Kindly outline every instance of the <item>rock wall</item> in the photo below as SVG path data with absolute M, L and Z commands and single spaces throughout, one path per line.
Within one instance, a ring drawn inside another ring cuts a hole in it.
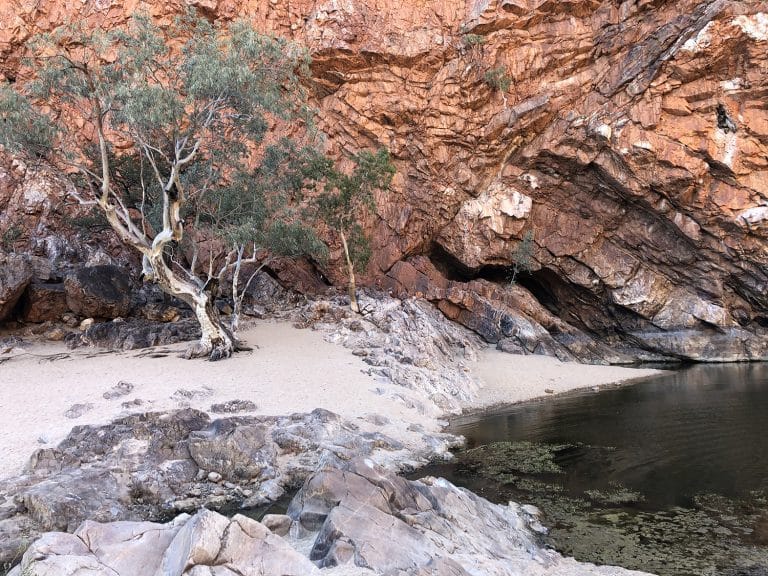
M 17 79 L 27 38 L 75 19 L 106 28 L 118 25 L 137 9 L 147 9 L 162 23 L 190 3 L 216 19 L 245 16 L 262 28 L 305 42 L 312 54 L 313 93 L 332 152 L 338 155 L 365 147 L 387 146 L 399 167 L 392 190 L 379 195 L 376 220 L 367 223 L 374 234 L 374 254 L 367 281 L 390 286 L 393 266 L 414 256 L 428 256 L 448 280 L 499 279 L 513 262 L 513 252 L 525 233 L 532 232 L 535 245 L 533 270 L 518 278 L 544 308 L 573 329 L 623 349 L 645 348 L 653 354 L 698 359 L 765 358 L 762 327 L 768 323 L 765 268 L 768 213 L 768 111 L 766 105 L 768 2 L 753 0 L 463 0 L 399 3 L 383 0 L 269 1 L 190 0 L 163 3 L 99 1 L 86 3 L 11 0 L 0 7 L 0 71 L 7 79 Z M 0 200 L 28 189 L 32 174 L 0 173 Z M 335 282 L 341 282 L 340 249 L 334 246 L 331 263 L 323 273 Z M 0 217 L 0 234 L 8 232 L 8 213 Z M 715 341 L 728 341 L 725 353 Z

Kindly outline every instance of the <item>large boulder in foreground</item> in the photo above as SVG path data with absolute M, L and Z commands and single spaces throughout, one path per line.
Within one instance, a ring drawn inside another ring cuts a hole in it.
M 517 504 L 497 505 L 441 479 L 406 480 L 364 459 L 357 459 L 341 467 L 326 467 L 309 478 L 289 507 L 289 517 L 270 515 L 261 523 L 241 515 L 228 518 L 204 509 L 192 516 L 182 515 L 166 525 L 143 522 L 84 523 L 72 534 L 49 532 L 32 544 L 10 576 L 20 576 L 28 571 L 39 575 L 182 576 L 304 576 L 322 575 L 443 576 L 518 576 L 626 576 L 643 574 L 613 567 L 584 564 L 539 547 L 527 525 L 531 518 Z M 296 550 L 308 539 L 312 544 L 308 558 Z
M 93 576 L 219 576 L 253 575 L 310 576 L 317 573 L 317 569 L 308 559 L 292 549 L 288 542 L 273 533 L 261 523 L 241 515 L 228 518 L 217 513 L 203 509 L 191 517 L 185 514 L 166 524 L 143 522 L 116 522 L 104 525 L 87 520 L 72 534 L 56 532 L 47 533 L 30 546 L 19 565 L 9 575 L 16 576 L 32 573 L 42 576 L 86 574 Z
M 129 314 L 131 306 L 131 291 L 130 276 L 127 270 L 113 265 L 100 265 L 81 268 L 65 279 L 64 283 L 67 305 L 72 312 L 84 317 L 107 318 L 125 317 Z
M 4 320 L 10 315 L 33 276 L 33 270 L 31 265 L 27 259 L 18 255 L 4 255 L 0 253 L 0 321 Z

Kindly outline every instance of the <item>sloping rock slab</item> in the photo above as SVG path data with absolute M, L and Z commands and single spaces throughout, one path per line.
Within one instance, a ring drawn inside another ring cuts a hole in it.
M 506 506 L 494 504 L 445 480 L 428 477 L 417 481 L 410 481 L 392 474 L 364 459 L 356 459 L 343 469 L 330 468 L 319 471 L 309 478 L 290 505 L 288 514 L 305 529 L 310 530 L 320 525 L 310 556 L 321 568 L 351 564 L 384 575 L 490 576 L 547 575 L 579 575 L 642 574 L 617 568 L 583 564 L 538 547 L 527 523 L 533 519 L 515 503 Z
M 24 475 L 0 481 L 0 563 L 14 561 L 32 539 L 44 531 L 73 531 L 85 520 L 107 521 L 162 520 L 182 512 L 195 511 L 201 507 L 234 509 L 258 507 L 282 497 L 285 491 L 299 486 L 318 468 L 364 456 L 386 463 L 403 458 L 404 444 L 379 432 L 364 432 L 356 424 L 324 409 L 284 416 L 242 416 L 212 420 L 203 412 L 189 409 L 168 413 L 133 414 L 102 426 L 77 426 L 57 448 L 40 449 L 32 455 Z M 423 432 L 421 441 L 409 450 L 414 459 L 434 458 L 457 444 L 457 437 Z

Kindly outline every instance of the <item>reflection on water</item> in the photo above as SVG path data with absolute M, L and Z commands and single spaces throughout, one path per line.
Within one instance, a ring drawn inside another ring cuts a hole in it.
M 586 392 L 547 401 L 516 406 L 495 414 L 457 419 L 451 429 L 466 436 L 469 450 L 452 466 L 434 468 L 427 473 L 443 475 L 500 502 L 511 498 L 540 504 L 552 529 L 548 542 L 580 559 L 655 571 L 661 574 L 765 574 L 768 569 L 766 490 L 768 486 L 768 364 L 740 364 L 736 365 L 700 365 L 634 385 L 594 393 Z M 552 462 L 563 471 L 557 474 L 546 468 L 534 473 L 522 460 L 539 461 L 549 448 Z

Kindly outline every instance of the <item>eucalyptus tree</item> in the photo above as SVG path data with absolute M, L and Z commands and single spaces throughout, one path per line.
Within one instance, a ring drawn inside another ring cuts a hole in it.
M 374 191 L 379 190 L 387 190 L 396 171 L 388 151 L 382 147 L 376 152 L 364 151 L 354 157 L 354 169 L 348 174 L 335 168 L 329 163 L 325 166 L 323 191 L 317 196 L 318 215 L 322 222 L 337 234 L 341 243 L 347 268 L 348 288 L 351 309 L 355 312 L 360 312 L 357 296 L 355 275 L 356 269 L 364 268 L 370 257 L 370 243 L 361 224 L 365 212 L 375 210 Z
M 261 34 L 242 20 L 225 27 L 188 14 L 162 30 L 144 16 L 134 18 L 125 28 L 112 32 L 90 32 L 68 26 L 31 44 L 29 64 L 35 80 L 22 86 L 6 84 L 0 88 L 0 143 L 13 153 L 43 158 L 77 179 L 80 202 L 97 205 L 121 240 L 141 253 L 144 279 L 155 281 L 164 291 L 185 301 L 194 311 L 202 329 L 202 339 L 188 350 L 187 357 L 227 358 L 242 346 L 234 334 L 237 324 L 226 325 L 214 306 L 216 284 L 234 269 L 233 285 L 236 307 L 246 287 L 238 284 L 242 261 L 258 258 L 261 251 L 293 255 L 321 250 L 322 246 L 298 215 L 299 194 L 325 164 L 317 151 L 286 136 L 311 133 L 311 121 L 301 80 L 308 63 L 306 53 L 286 40 Z M 178 253 L 190 243 L 184 232 L 185 224 L 208 229 L 232 248 L 225 258 L 200 261 L 192 241 L 191 256 L 182 259 Z

